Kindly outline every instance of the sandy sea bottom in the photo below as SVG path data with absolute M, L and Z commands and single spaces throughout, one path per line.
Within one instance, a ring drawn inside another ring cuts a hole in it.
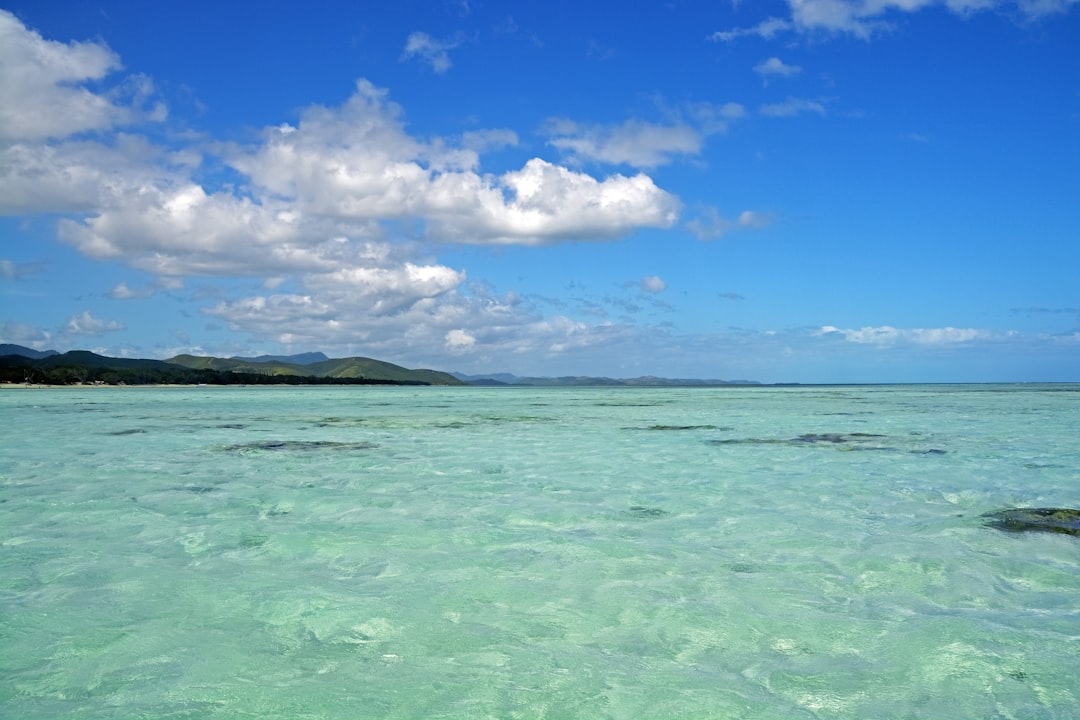
M 30 390 L 0 393 L 7 434 L 0 458 L 0 718 L 41 718 L 1080 718 L 1080 538 L 1052 533 L 1008 533 L 986 527 L 979 514 L 1014 506 L 1080 506 L 1080 385 L 654 389 L 400 388 L 203 388 Z

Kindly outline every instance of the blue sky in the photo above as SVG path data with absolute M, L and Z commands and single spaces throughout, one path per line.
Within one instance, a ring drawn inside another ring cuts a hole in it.
M 0 342 L 137 357 L 322 352 L 470 373 L 693 377 L 788 382 L 1080 381 L 1080 7 L 1078 0 L 822 0 L 611 3 L 438 1 L 292 3 L 0 1 Z

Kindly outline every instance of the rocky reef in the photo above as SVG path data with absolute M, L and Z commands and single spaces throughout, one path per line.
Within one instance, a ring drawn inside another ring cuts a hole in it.
M 986 519 L 986 524 L 990 527 L 1009 532 L 1027 532 L 1031 531 L 1061 533 L 1080 537 L 1080 510 L 1068 508 L 1016 508 L 986 513 L 981 516 Z

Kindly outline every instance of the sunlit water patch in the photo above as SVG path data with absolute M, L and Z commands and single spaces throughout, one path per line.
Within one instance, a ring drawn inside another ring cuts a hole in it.
M 1011 508 L 1080 508 L 1080 386 L 1015 386 L 655 389 L 394 388 L 390 387 L 4 390 L 0 402 L 9 430 L 0 468 L 0 718 L 78 718 L 1075 718 L 1080 704 L 1080 538 L 1061 532 L 1003 532 L 983 515 Z

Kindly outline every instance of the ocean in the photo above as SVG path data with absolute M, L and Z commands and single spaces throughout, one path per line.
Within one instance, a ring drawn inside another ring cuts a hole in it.
M 1080 537 L 1051 533 L 1012 533 L 989 527 L 981 514 L 1013 507 L 1080 507 L 1080 384 L 670 388 L 231 387 L 14 389 L 0 391 L 5 430 L 0 462 L 0 718 L 281 718 L 759 719 L 1004 718 L 1024 720 L 1080 718 Z

